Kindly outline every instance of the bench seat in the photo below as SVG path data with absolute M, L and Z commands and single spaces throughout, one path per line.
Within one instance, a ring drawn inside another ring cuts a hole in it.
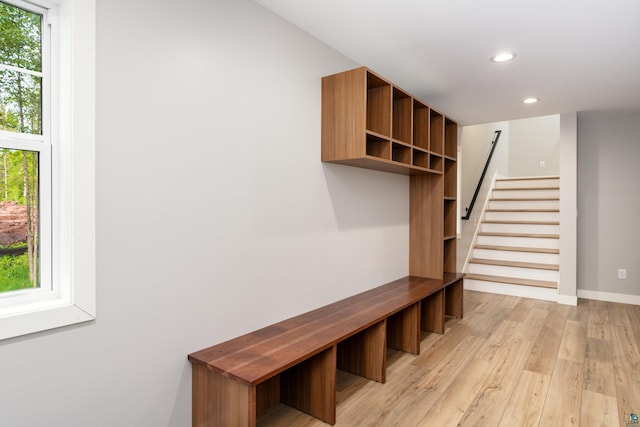
M 386 379 L 386 346 L 417 354 L 420 347 L 420 329 L 444 334 L 444 315 L 462 317 L 462 274 L 446 273 L 442 280 L 417 277 L 406 277 L 233 339 L 193 353 L 187 356 L 193 367 L 193 426 L 237 425 L 254 426 L 260 413 L 280 402 L 296 407 L 331 424 L 335 424 L 335 369 L 343 369 L 384 383 Z

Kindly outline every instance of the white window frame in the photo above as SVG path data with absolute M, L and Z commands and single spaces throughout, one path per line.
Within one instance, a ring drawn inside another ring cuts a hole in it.
M 31 4 L 49 9 L 48 19 L 52 26 L 51 41 L 51 78 L 50 95 L 43 93 L 43 119 L 49 107 L 50 125 L 43 120 L 43 133 L 51 142 L 51 162 L 41 157 L 41 164 L 52 164 L 51 179 L 51 242 L 41 242 L 52 247 L 51 287 L 44 286 L 35 293 L 17 293 L 2 299 L 13 301 L 0 307 L 0 340 L 92 320 L 96 317 L 95 240 L 95 0 L 28 0 Z

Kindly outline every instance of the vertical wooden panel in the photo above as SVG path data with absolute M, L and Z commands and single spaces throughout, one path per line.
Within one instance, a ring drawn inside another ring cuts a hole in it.
M 429 146 L 429 108 L 414 98 L 413 106 L 414 104 L 413 119 L 413 143 L 414 145 L 428 150 Z
M 420 304 L 416 303 L 397 313 L 387 318 L 387 347 L 411 353 L 418 355 L 420 350 Z
M 322 110 L 321 143 L 322 161 L 327 161 L 363 157 L 365 152 L 366 104 L 366 71 L 363 67 L 350 71 L 329 76 L 322 78 Z
M 302 411 L 333 425 L 336 419 L 336 348 L 334 346 L 296 365 L 280 374 L 280 382 L 281 386 L 280 393 L 282 403 L 286 404 Z
M 440 155 L 444 154 L 444 135 L 445 131 L 444 126 L 444 117 L 439 113 L 434 110 L 430 110 L 430 151 L 431 151 Z
M 392 84 L 369 70 L 361 69 L 365 78 L 366 92 L 366 129 L 390 138 L 392 134 Z
M 338 348 L 337 365 L 339 369 L 353 373 L 383 383 L 386 381 L 386 321 L 383 320 L 346 340 L 339 343 Z
M 445 240 L 443 244 L 443 269 L 445 273 L 452 273 L 456 272 L 457 268 L 457 240 L 454 238 Z
M 255 388 L 216 373 L 199 364 L 192 364 L 192 425 L 195 427 L 256 426 L 256 404 L 255 399 L 256 393 Z
M 410 237 L 409 260 L 409 275 L 440 279 L 443 279 L 443 222 L 444 218 L 443 205 L 443 190 L 442 175 L 430 175 L 414 176 L 410 177 Z
M 280 402 L 280 376 L 278 375 L 256 386 L 256 411 L 257 417 L 259 417 Z
M 445 118 L 445 143 L 444 154 L 455 159 L 457 156 L 457 124 L 449 118 Z
M 451 316 L 458 318 L 463 318 L 463 279 L 460 280 L 450 285 L 445 288 L 445 314 Z
M 209 396 L 207 384 L 207 370 L 200 365 L 192 364 L 192 426 L 194 427 L 207 426 L 207 420 L 209 411 Z
M 413 105 L 412 98 L 407 94 L 396 88 L 393 88 L 393 110 L 392 135 L 394 139 L 410 144 L 412 143 L 412 134 L 413 130 L 412 121 Z
M 457 165 L 456 161 L 451 160 L 447 158 L 445 159 L 444 182 L 444 197 L 457 198 Z
M 423 330 L 437 333 L 444 334 L 445 313 L 444 310 L 444 290 L 441 290 L 422 300 L 421 313 L 421 326 Z

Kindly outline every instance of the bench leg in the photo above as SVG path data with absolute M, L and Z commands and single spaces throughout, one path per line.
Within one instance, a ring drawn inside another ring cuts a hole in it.
M 336 345 L 288 369 L 280 374 L 280 394 L 281 402 L 311 415 L 333 425 L 336 420 Z
M 338 348 L 337 365 L 339 369 L 349 372 L 383 383 L 386 381 L 386 321 L 383 320 L 338 344 Z
M 192 364 L 192 427 L 224 427 L 229 426 L 254 427 L 256 423 L 256 388 L 239 382 L 209 370 L 202 365 Z
M 445 314 L 452 317 L 461 318 L 463 317 L 463 278 L 445 288 Z
M 444 308 L 445 296 L 444 289 L 439 291 L 422 300 L 421 321 L 421 326 L 423 330 L 440 334 L 444 334 L 445 326 L 445 306 Z
M 278 375 L 256 385 L 256 411 L 258 420 L 263 415 L 280 403 L 280 376 Z
M 411 353 L 418 355 L 420 351 L 420 304 L 416 303 L 397 313 L 387 318 L 387 347 Z

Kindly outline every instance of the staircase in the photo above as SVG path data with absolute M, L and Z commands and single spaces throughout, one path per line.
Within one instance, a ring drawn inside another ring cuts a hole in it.
M 482 220 L 477 232 L 465 279 L 465 288 L 475 290 L 552 300 L 556 300 L 559 269 L 559 177 L 502 178 L 497 179 Z

